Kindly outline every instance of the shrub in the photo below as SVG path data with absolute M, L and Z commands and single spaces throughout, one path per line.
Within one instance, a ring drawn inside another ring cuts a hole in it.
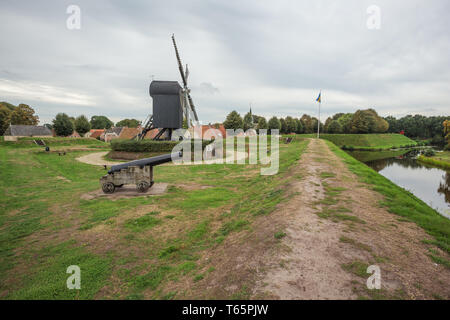
M 111 146 L 113 151 L 138 152 L 171 152 L 175 146 L 180 142 L 177 141 L 165 141 L 145 140 L 141 141 L 133 140 L 122 140 L 116 139 L 111 141 Z M 208 140 L 202 140 L 202 150 L 207 145 L 212 142 Z M 194 141 L 192 141 L 192 151 L 193 149 Z
M 428 149 L 424 151 L 423 154 L 428 157 L 431 157 L 435 155 L 436 154 L 434 150 L 432 149 Z

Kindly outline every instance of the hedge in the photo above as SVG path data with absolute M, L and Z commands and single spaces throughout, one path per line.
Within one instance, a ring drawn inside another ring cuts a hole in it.
M 166 141 L 144 140 L 140 141 L 134 140 L 120 140 L 116 139 L 111 141 L 111 146 L 112 150 L 116 151 L 135 152 L 171 152 L 176 145 L 180 143 L 179 141 Z M 202 140 L 202 151 L 206 146 L 212 142 L 208 140 Z M 192 151 L 194 142 L 192 139 Z

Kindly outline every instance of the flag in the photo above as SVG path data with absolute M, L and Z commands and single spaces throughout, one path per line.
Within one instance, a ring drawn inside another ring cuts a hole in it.
M 321 103 L 321 92 L 320 92 L 316 100 L 317 102 Z

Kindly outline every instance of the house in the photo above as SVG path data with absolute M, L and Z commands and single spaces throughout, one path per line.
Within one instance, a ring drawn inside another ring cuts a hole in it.
M 152 139 L 159 133 L 159 129 L 151 129 L 153 130 L 149 130 L 144 137 L 144 139 Z
M 90 131 L 85 134 L 85 138 L 86 137 L 97 139 L 97 138 L 100 139 L 101 135 L 104 133 L 105 129 L 91 129 Z
M 22 125 L 10 125 L 4 133 L 4 141 L 16 141 L 22 137 L 30 137 L 45 138 L 52 137 L 52 131 L 44 126 Z
M 66 137 L 70 138 L 81 138 L 81 136 L 78 132 L 74 130 L 69 136 Z M 54 137 L 57 137 L 56 131 L 53 129 L 51 129 L 52 133 L 53 138 Z
M 71 135 L 67 136 L 70 138 L 81 138 L 80 134 L 76 131 L 74 130 Z
M 129 140 L 134 138 L 139 134 L 140 134 L 142 129 L 141 127 L 133 128 L 124 127 L 121 131 L 119 135 L 119 139 L 127 139 Z
M 102 140 L 103 140 L 106 142 L 110 142 L 111 140 L 119 138 L 120 135 L 122 131 L 125 127 L 113 127 L 109 129 L 108 129 L 102 134 L 101 139 Z

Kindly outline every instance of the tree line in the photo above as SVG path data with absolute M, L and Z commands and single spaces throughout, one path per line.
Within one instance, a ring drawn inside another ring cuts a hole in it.
M 54 129 L 56 134 L 59 136 L 69 136 L 75 131 L 82 135 L 83 135 L 92 129 L 108 129 L 115 125 L 107 116 L 99 115 L 94 115 L 89 120 L 85 115 L 81 115 L 75 118 L 70 116 L 65 113 L 58 113 L 53 120 L 51 124 L 43 124 L 50 129 Z M 37 125 L 39 122 L 39 117 L 35 114 L 35 110 L 31 107 L 25 104 L 20 104 L 16 106 L 7 102 L 0 102 L 0 135 L 3 135 L 9 125 Z M 115 124 L 116 127 L 137 127 L 142 123 L 135 119 L 123 119 Z
M 391 116 L 386 117 L 385 119 L 389 124 L 388 133 L 402 133 L 411 138 L 418 139 L 432 139 L 432 144 L 445 145 L 444 130 L 444 122 L 450 120 L 450 116 L 432 116 L 428 117 L 421 115 L 407 115 L 407 116 L 397 119 Z
M 353 113 L 339 113 L 327 118 L 324 124 L 320 123 L 320 131 L 324 133 L 342 134 L 391 133 L 399 133 L 415 139 L 431 139 L 433 144 L 440 144 L 444 143 L 444 120 L 450 120 L 450 116 L 434 116 L 428 117 L 421 115 L 409 115 L 398 119 L 392 116 L 382 117 L 373 109 L 368 109 L 364 110 L 358 110 Z M 279 129 L 281 134 L 298 133 L 313 133 L 317 132 L 317 127 L 318 119 L 314 117 L 304 114 L 299 118 L 289 116 L 284 118 L 274 116 L 267 121 L 265 117 L 254 115 L 249 111 L 243 118 L 237 111 L 232 111 L 227 116 L 223 124 L 228 129 L 253 129 L 257 130 L 262 129 Z
M 327 133 L 386 133 L 389 127 L 389 123 L 377 114 L 376 110 L 370 109 L 366 110 L 359 110 L 354 113 L 339 113 L 327 119 L 323 125 L 322 121 L 318 124 L 318 119 L 309 115 L 304 114 L 299 118 L 288 116 L 284 118 L 274 116 L 267 121 L 265 117 L 254 115 L 249 112 L 242 118 L 237 111 L 232 111 L 226 118 L 224 122 L 225 128 L 232 129 L 236 129 L 240 128 L 245 130 L 252 129 L 258 130 L 261 129 L 278 129 L 282 134 L 297 133 L 304 133 L 308 134 L 317 132 L 318 125 L 320 126 L 320 131 Z

